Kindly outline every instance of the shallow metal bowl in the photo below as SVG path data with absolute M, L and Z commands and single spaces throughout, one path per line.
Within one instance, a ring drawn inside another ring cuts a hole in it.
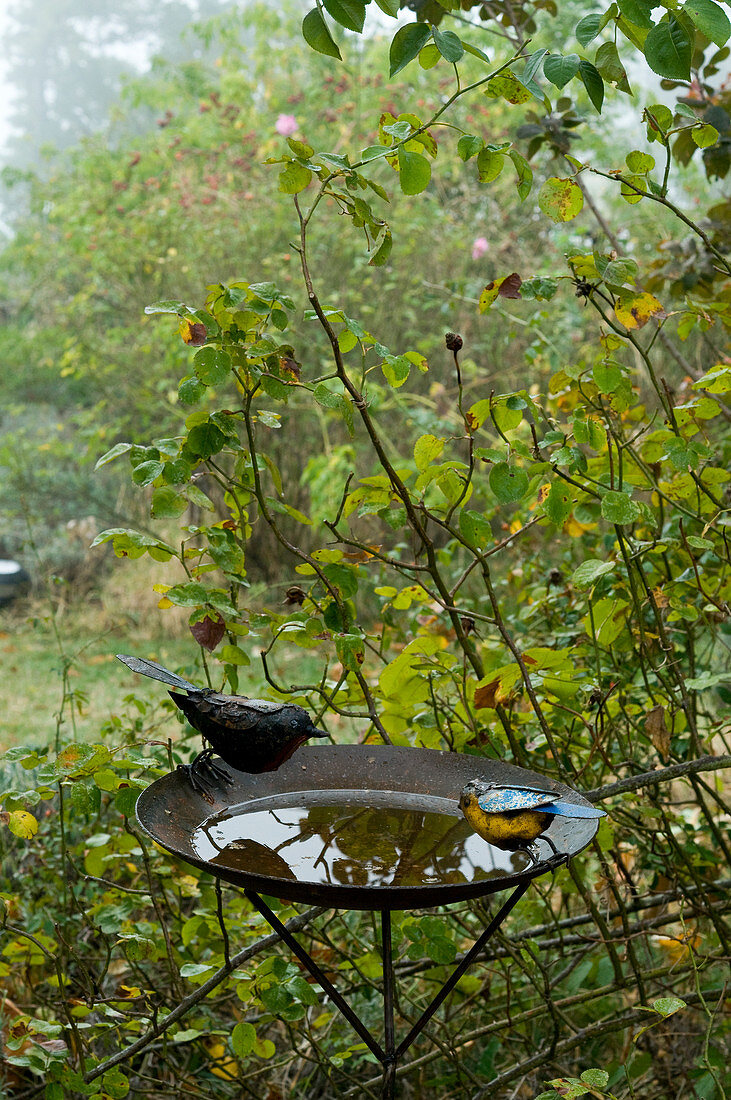
M 158 844 L 183 860 L 240 887 L 278 898 L 346 909 L 391 910 L 438 906 L 503 890 L 546 872 L 550 846 L 541 844 L 541 862 L 534 864 L 525 852 L 499 852 L 468 830 L 457 802 L 464 783 L 476 778 L 553 790 L 576 802 L 587 802 L 576 791 L 537 773 L 494 760 L 442 751 L 385 746 L 305 746 L 275 772 L 254 775 L 231 770 L 234 782 L 219 789 L 210 801 L 194 790 L 184 773 L 174 772 L 156 781 L 139 795 L 136 810 L 139 823 Z M 546 833 L 560 853 L 573 856 L 589 844 L 598 829 L 597 820 L 555 817 Z M 327 822 L 334 803 L 347 803 L 346 840 L 336 837 Z M 292 854 L 304 837 L 309 854 L 297 860 Z M 271 835 L 261 834 L 261 820 L 270 821 Z

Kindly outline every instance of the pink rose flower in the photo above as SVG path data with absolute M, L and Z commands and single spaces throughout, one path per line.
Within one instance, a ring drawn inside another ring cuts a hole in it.
M 473 260 L 478 260 L 484 256 L 487 252 L 489 247 L 487 239 L 481 236 L 475 239 L 473 243 L 471 255 Z
M 292 135 L 298 131 L 298 124 L 295 116 L 288 114 L 280 114 L 275 123 L 275 131 L 282 136 L 287 137 Z

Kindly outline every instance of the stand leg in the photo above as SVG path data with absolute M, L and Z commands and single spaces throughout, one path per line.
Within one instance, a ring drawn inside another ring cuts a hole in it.
M 395 1072 L 396 1068 L 394 1011 L 395 1003 L 395 991 L 393 967 L 391 920 L 390 910 L 383 910 L 381 914 L 384 1014 L 385 1058 L 383 1062 L 382 1100 L 393 1100 L 395 1092 Z
M 385 1063 L 386 1055 L 383 1049 L 317 964 L 266 904 L 261 897 L 253 891 L 245 890 L 246 896 L 316 980 L 381 1064 Z
M 516 889 L 502 906 L 450 976 L 424 1012 L 394 1052 L 394 1059 L 396 1063 L 421 1032 L 438 1008 L 453 989 L 487 941 L 500 926 L 530 884 L 531 880 L 525 880 Z
M 382 1100 L 395 1100 L 396 1068 L 401 1057 L 418 1036 L 493 934 L 498 929 L 530 884 L 531 878 L 521 882 L 495 915 L 399 1045 L 395 1046 L 395 1007 L 391 917 L 389 909 L 381 912 L 384 995 L 384 1016 L 385 1050 L 374 1038 L 364 1024 L 333 985 L 325 974 L 258 894 L 250 890 L 245 890 L 246 896 L 319 984 L 383 1067 Z

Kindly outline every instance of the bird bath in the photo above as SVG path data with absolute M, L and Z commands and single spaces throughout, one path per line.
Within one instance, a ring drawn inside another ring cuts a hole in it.
M 244 890 L 248 898 L 321 986 L 383 1067 L 383 1100 L 393 1098 L 397 1063 L 534 879 L 556 867 L 549 845 L 540 839 L 541 859 L 535 864 L 526 852 L 502 852 L 471 832 L 458 807 L 459 792 L 467 781 L 478 776 L 497 782 L 550 789 L 575 802 L 586 802 L 576 791 L 536 773 L 498 761 L 442 751 L 382 746 L 304 747 L 276 771 L 258 774 L 234 773 L 234 781 L 207 800 L 177 771 L 153 783 L 139 796 L 136 813 L 141 825 L 157 843 L 178 857 Z M 507 890 L 511 893 L 402 1041 L 395 1041 L 391 911 L 444 905 Z M 261 895 L 320 905 L 381 912 L 384 1013 L 384 1044 L 375 1038 L 315 962 L 267 905 Z M 588 845 L 598 829 L 596 819 L 554 818 L 547 832 L 559 853 L 568 859 Z

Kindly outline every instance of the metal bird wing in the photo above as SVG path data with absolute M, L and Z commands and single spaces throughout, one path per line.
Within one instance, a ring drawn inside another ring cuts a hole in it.
M 170 686 L 192 691 L 200 692 L 202 689 L 153 661 L 124 654 L 116 654 L 117 658 L 135 672 L 165 683 Z
M 593 806 L 576 803 L 560 798 L 552 792 L 529 788 L 517 788 L 506 787 L 492 789 L 478 795 L 478 805 L 485 813 L 499 813 L 520 810 L 537 810 L 555 815 L 578 819 L 595 819 L 606 816 L 605 812 Z
M 267 716 L 277 713 L 282 710 L 285 704 L 266 700 L 246 699 L 244 697 L 228 696 L 213 692 L 197 702 L 197 709 L 200 714 L 214 718 L 220 725 L 233 730 L 244 730 L 253 729 Z
M 478 794 L 478 805 L 485 813 L 500 813 L 521 810 L 544 809 L 551 813 L 551 803 L 555 802 L 555 797 L 551 792 L 517 788 L 501 788 L 487 791 L 483 794 Z

